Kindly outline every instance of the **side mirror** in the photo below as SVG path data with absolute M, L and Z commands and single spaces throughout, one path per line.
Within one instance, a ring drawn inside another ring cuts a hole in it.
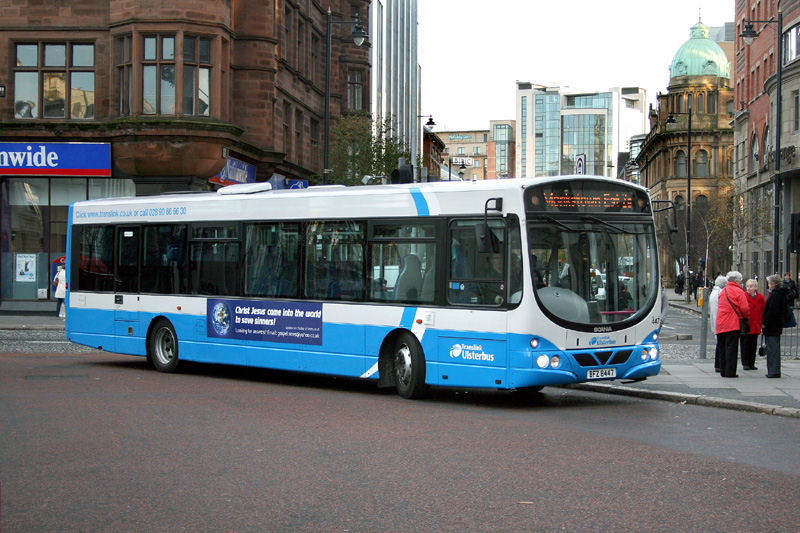
M 500 253 L 500 248 L 499 241 L 489 227 L 488 223 L 480 223 L 475 225 L 474 229 L 475 233 L 475 238 L 478 248 L 478 253 Z

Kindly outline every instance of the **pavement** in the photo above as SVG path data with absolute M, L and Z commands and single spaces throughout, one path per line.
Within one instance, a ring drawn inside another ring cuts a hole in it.
M 692 404 L 748 411 L 772 415 L 800 418 L 800 359 L 792 357 L 782 357 L 781 379 L 766 379 L 766 358 L 758 357 L 756 363 L 758 371 L 743 371 L 739 363 L 738 378 L 721 378 L 713 369 L 713 349 L 708 360 L 685 354 L 697 349 L 696 342 L 676 346 L 685 353 L 681 358 L 664 355 L 660 374 L 640 382 L 628 383 L 617 381 L 585 383 L 568 386 L 576 389 L 662 400 L 685 404 Z M 31 314 L 0 314 L 0 330 L 64 330 L 64 320 L 51 315 Z M 696 304 L 686 304 L 670 289 L 669 304 L 673 312 L 699 313 Z M 676 349 L 664 350 L 662 344 L 662 354 Z

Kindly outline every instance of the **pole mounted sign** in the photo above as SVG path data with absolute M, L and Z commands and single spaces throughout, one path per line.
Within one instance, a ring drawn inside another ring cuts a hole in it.
M 0 175 L 68 176 L 83 177 L 111 177 L 110 143 L 0 143 Z
M 585 175 L 585 162 L 586 154 L 577 154 L 575 161 L 575 173 L 578 175 Z

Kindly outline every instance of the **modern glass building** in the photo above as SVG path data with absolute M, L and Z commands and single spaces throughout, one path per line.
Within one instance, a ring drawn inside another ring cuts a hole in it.
M 617 176 L 617 154 L 621 151 L 626 151 L 627 141 L 632 135 L 645 133 L 647 128 L 646 103 L 645 90 L 640 88 L 616 88 L 595 92 L 580 91 L 564 87 L 551 87 L 524 82 L 517 82 L 517 121 L 520 125 L 516 138 L 518 175 L 522 177 L 566 175 L 576 172 L 576 157 L 583 154 L 586 165 L 584 173 L 608 176 Z

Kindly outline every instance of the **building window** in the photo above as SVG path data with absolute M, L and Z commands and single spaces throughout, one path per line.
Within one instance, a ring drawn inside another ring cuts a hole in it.
M 118 111 L 121 116 L 126 116 L 131 114 L 132 72 L 132 35 L 124 35 L 116 37 L 115 42 L 115 58 L 117 81 L 117 89 L 119 94 L 118 107 Z
M 678 151 L 676 158 L 676 167 L 675 172 L 677 177 L 681 178 L 686 177 L 686 156 L 684 151 Z
M 355 70 L 350 70 L 347 74 L 347 109 L 351 111 L 360 111 L 364 109 L 363 102 L 363 75 L 361 71 Z
M 152 35 L 143 37 L 142 62 L 142 86 L 143 106 L 142 113 L 147 114 L 154 114 L 171 115 L 176 113 L 175 104 L 176 93 L 175 86 L 175 37 L 164 35 Z
M 189 115 L 210 116 L 210 86 L 211 64 L 211 39 L 191 36 L 185 36 L 183 43 L 183 99 L 182 114 Z
M 701 150 L 697 152 L 694 163 L 694 176 L 699 178 L 708 176 L 708 155 L 705 150 Z
M 295 131 L 295 135 L 294 154 L 296 154 L 296 163 L 301 166 L 304 164 L 304 155 L 305 151 L 302 146 L 302 136 L 303 116 L 302 111 L 298 110 L 295 113 L 295 119 L 294 123 Z
M 758 169 L 759 153 L 758 137 L 754 134 L 751 144 L 751 156 L 750 160 L 751 162 L 749 171 L 752 172 L 756 171 Z
M 16 56 L 14 76 L 14 99 L 15 118 L 25 119 L 46 118 L 79 119 L 94 119 L 95 77 L 94 43 L 18 43 L 16 47 Z
M 792 92 L 793 118 L 793 131 L 797 131 L 800 130 L 800 91 L 796 90 Z
M 312 118 L 310 121 L 310 133 L 309 140 L 311 149 L 308 156 L 311 158 L 310 165 L 313 168 L 317 168 L 320 164 L 319 158 L 320 151 L 320 122 Z
M 291 115 L 291 105 L 287 102 L 285 102 L 283 108 L 283 139 L 285 155 L 286 159 L 291 159 L 291 129 L 290 125 Z

